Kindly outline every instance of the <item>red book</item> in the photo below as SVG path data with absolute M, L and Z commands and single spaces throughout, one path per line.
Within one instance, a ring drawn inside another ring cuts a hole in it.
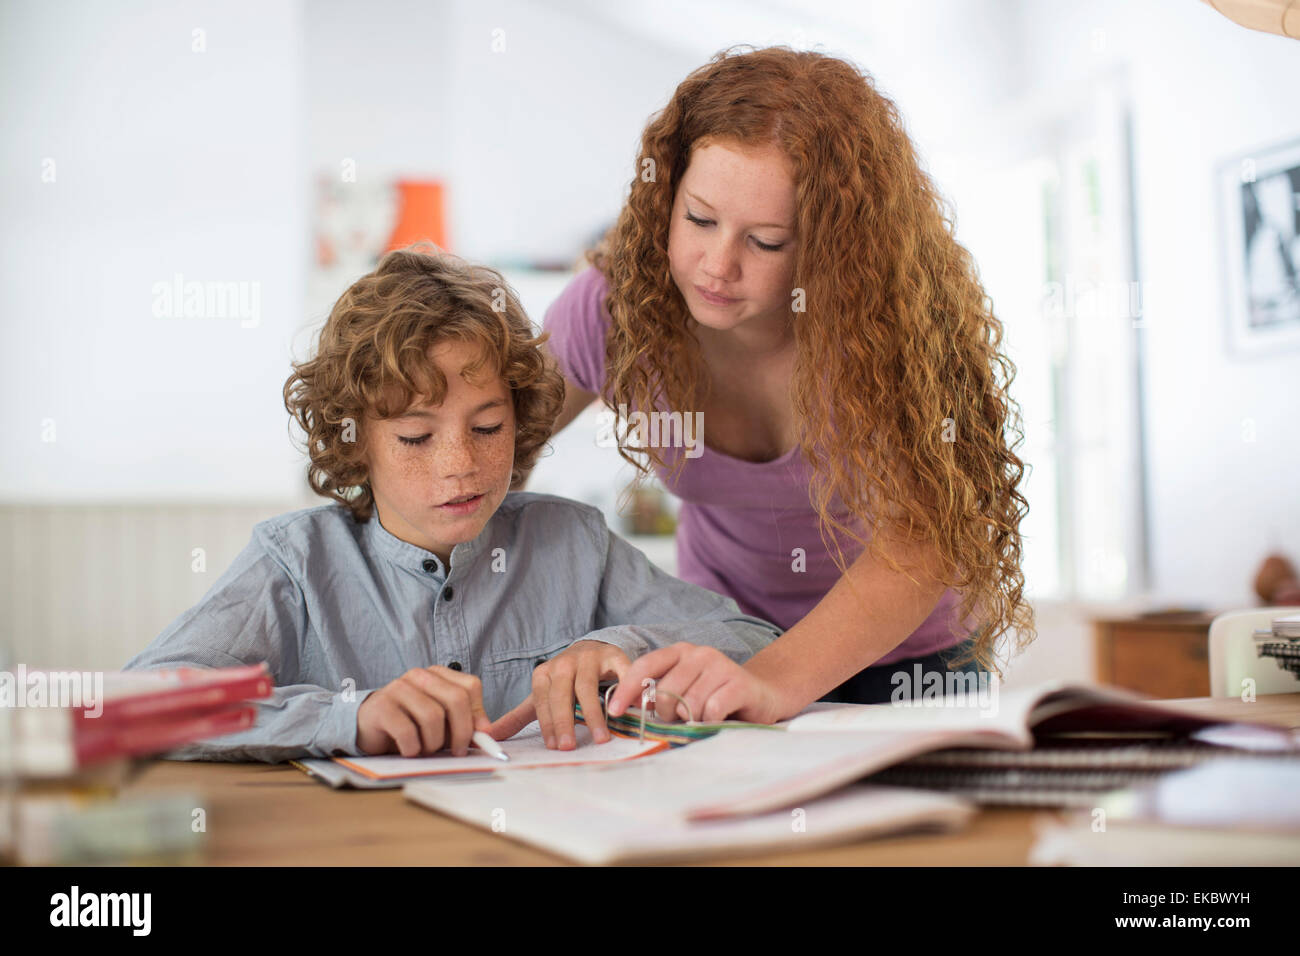
M 250 705 L 234 705 L 220 708 L 210 712 L 201 712 L 127 724 L 111 723 L 78 735 L 74 741 L 76 765 L 82 767 L 117 757 L 132 757 L 164 752 L 188 743 L 237 732 L 251 727 L 256 720 L 257 707 Z
M 96 717 L 88 717 L 82 709 L 75 709 L 76 720 L 94 723 L 125 722 L 179 713 L 208 711 L 229 703 L 271 696 L 273 682 L 267 665 L 263 662 L 252 665 L 210 669 L 186 667 L 104 673 L 102 713 Z
M 75 672 L 27 670 L 20 665 L 19 693 L 22 701 L 11 710 L 19 746 L 17 772 L 39 777 L 61 775 L 110 758 L 162 752 L 190 742 L 231 733 L 253 726 L 257 709 L 246 702 L 270 696 L 274 685 L 265 662 L 254 665 L 209 669 L 186 667 L 80 675 L 79 696 L 68 691 L 67 678 Z

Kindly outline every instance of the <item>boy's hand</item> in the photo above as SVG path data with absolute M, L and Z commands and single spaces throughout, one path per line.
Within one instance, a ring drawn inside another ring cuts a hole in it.
M 529 698 L 492 724 L 492 736 L 499 740 L 508 739 L 536 718 L 547 747 L 551 749 L 571 750 L 576 747 L 574 707 L 575 696 L 582 707 L 583 717 L 596 742 L 603 743 L 610 739 L 602 707 L 598 685 L 602 679 L 620 679 L 631 663 L 625 653 L 615 645 L 595 640 L 579 640 L 555 657 L 536 667 L 532 674 L 532 692 Z
M 481 683 L 478 677 L 440 666 L 415 668 L 366 697 L 357 711 L 357 745 L 364 754 L 400 753 L 404 757 L 429 756 L 448 746 L 456 756 L 465 756 L 474 731 L 490 731 L 491 725 L 484 710 Z
M 734 714 L 736 719 L 759 723 L 772 723 L 784 717 L 779 689 L 733 661 L 715 648 L 681 642 L 643 655 L 628 668 L 609 701 L 610 715 L 619 716 L 630 706 L 640 706 L 643 678 L 656 678 L 656 690 L 672 692 L 686 701 L 695 720 L 703 722 L 718 722 Z M 653 711 L 661 720 L 686 719 L 687 715 L 681 704 L 667 693 L 656 694 Z

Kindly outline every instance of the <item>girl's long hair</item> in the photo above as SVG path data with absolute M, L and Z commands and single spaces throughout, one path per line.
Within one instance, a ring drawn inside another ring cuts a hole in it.
M 810 495 L 824 543 L 842 573 L 848 570 L 840 539 L 846 536 L 916 582 L 885 546 L 890 541 L 931 553 L 930 570 L 963 597 L 952 628 L 973 617 L 980 627 L 973 652 L 960 658 L 999 672 L 993 649 L 1002 636 L 1015 633 L 1017 651 L 1033 639 L 1033 613 L 1024 596 L 1019 525 L 1028 508 L 1019 489 L 1025 465 L 1014 451 L 1024 439 L 1018 407 L 1007 393 L 1016 368 L 999 350 L 1003 333 L 968 251 L 955 240 L 945 202 L 921 167 L 894 104 L 877 91 L 870 77 L 838 57 L 777 48 L 724 50 L 685 79 L 644 131 L 630 194 L 618 219 L 589 258 L 608 279 L 607 306 L 612 322 L 607 340 L 605 400 L 610 409 L 700 409 L 701 362 L 689 311 L 669 272 L 668 235 L 675 194 L 695 146 L 705 141 L 780 147 L 793 165 L 797 199 L 796 250 L 792 311 L 797 356 L 791 389 L 801 452 L 814 475 Z M 644 478 L 652 465 L 668 468 L 660 449 L 620 443 L 620 453 Z M 670 477 L 685 463 L 678 455 Z

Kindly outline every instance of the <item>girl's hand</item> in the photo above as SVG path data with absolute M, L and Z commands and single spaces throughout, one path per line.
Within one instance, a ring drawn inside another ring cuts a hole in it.
M 656 691 L 668 691 L 685 699 L 696 721 L 717 722 L 734 715 L 735 719 L 760 723 L 773 723 L 785 716 L 778 687 L 756 676 L 714 648 L 682 642 L 646 654 L 638 658 L 620 679 L 619 685 L 610 698 L 609 709 L 612 716 L 619 716 L 630 706 L 640 706 L 643 678 L 656 678 Z M 681 719 L 687 719 L 686 709 L 666 693 L 657 693 L 653 711 L 661 720 L 669 720 L 675 715 Z
M 427 756 L 449 747 L 457 757 L 467 754 L 472 734 L 478 730 L 489 731 L 491 726 L 483 707 L 481 682 L 478 677 L 440 666 L 425 668 L 415 668 L 366 697 L 357 711 L 357 745 L 363 754 L 399 753 L 404 757 Z
M 599 692 L 599 682 L 604 679 L 620 679 L 631 663 L 625 653 L 615 645 L 595 640 L 579 640 L 555 657 L 537 666 L 532 672 L 532 692 L 529 698 L 491 725 L 491 735 L 498 740 L 508 739 L 536 718 L 548 749 L 572 750 L 576 747 L 574 707 L 575 695 L 582 708 L 583 718 L 597 743 L 610 740 Z

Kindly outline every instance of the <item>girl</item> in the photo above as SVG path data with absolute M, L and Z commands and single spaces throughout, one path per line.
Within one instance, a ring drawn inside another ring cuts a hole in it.
M 742 609 L 788 628 L 785 634 L 741 666 L 704 647 L 667 647 L 635 661 L 610 703 L 615 714 L 636 700 L 644 677 L 685 698 L 696 718 L 770 721 L 790 716 L 817 699 L 872 702 L 913 694 L 906 678 L 957 664 L 969 671 L 993 667 L 995 641 L 1014 631 L 1021 647 L 1034 636 L 1020 568 L 1023 466 L 1006 434 L 1019 431 L 1018 410 L 1006 392 L 1015 368 L 998 350 L 1002 332 L 967 251 L 955 241 L 935 187 L 922 171 L 894 106 L 854 66 L 823 54 L 774 48 L 721 54 L 686 78 L 645 129 L 629 198 L 617 222 L 544 319 L 568 388 L 558 430 L 599 396 L 617 417 L 643 409 L 704 419 L 704 448 L 687 457 L 673 442 L 619 446 L 642 478 L 652 468 L 682 501 L 677 539 L 680 577 L 734 598 Z M 666 719 L 674 706 L 663 694 L 656 709 Z

